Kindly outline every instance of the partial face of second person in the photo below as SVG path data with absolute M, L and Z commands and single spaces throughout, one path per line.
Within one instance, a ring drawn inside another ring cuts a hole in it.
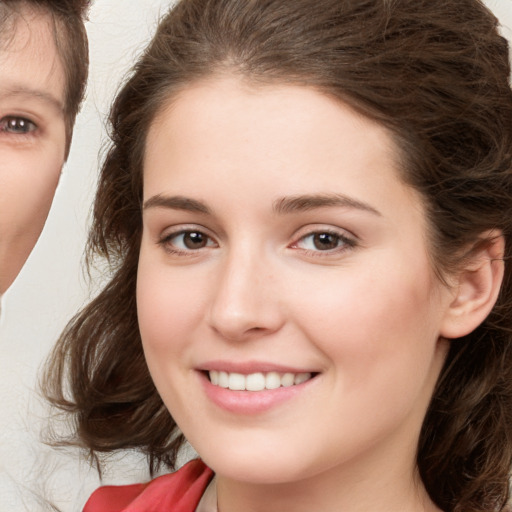
M 345 482 L 355 486 L 389 479 L 411 485 L 419 430 L 445 356 L 446 345 L 440 340 L 452 293 L 434 276 L 428 252 L 426 220 L 419 196 L 399 179 L 396 150 L 389 134 L 381 127 L 334 100 L 306 87 L 268 86 L 253 88 L 227 76 L 195 84 L 183 91 L 157 117 L 148 134 L 145 162 L 143 229 L 138 276 L 138 309 L 141 334 L 149 369 L 163 400 L 189 441 L 221 478 L 260 484 L 319 481 Z
M 65 157 L 66 138 L 64 112 L 65 83 L 63 66 L 57 52 L 50 17 L 39 12 L 24 8 L 11 30 L 7 30 L 1 39 L 0 54 L 0 293 L 4 292 L 13 282 L 38 239 L 49 211 Z

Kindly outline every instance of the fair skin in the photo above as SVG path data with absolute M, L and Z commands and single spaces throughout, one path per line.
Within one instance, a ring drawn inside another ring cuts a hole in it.
M 282 85 L 253 87 L 235 78 L 217 77 L 189 86 L 159 113 L 148 134 L 144 166 L 143 229 L 138 274 L 137 297 L 140 330 L 146 359 L 157 389 L 185 436 L 215 473 L 220 512 L 251 511 L 436 512 L 417 474 L 415 458 L 420 428 L 447 351 L 446 331 L 457 336 L 470 327 L 457 307 L 457 293 L 437 280 L 429 258 L 425 215 L 419 196 L 399 179 L 396 149 L 387 131 L 344 105 L 309 88 Z
M 0 294 L 6 291 L 18 274 L 35 244 L 42 230 L 49 211 L 65 158 L 66 139 L 64 111 L 65 80 L 63 67 L 57 53 L 50 18 L 26 7 L 17 21 L 11 37 L 7 37 L 0 50 Z

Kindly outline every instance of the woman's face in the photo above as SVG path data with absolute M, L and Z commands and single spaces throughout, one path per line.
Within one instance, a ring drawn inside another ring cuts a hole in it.
M 241 481 L 262 483 L 295 482 L 331 473 L 351 480 L 413 473 L 417 441 L 422 421 L 446 352 L 446 341 L 439 341 L 452 293 L 438 282 L 429 263 L 424 212 L 419 196 L 398 178 L 395 148 L 386 130 L 340 103 L 306 87 L 284 86 L 252 88 L 234 79 L 218 77 L 186 89 L 155 121 L 148 135 L 144 169 L 144 208 L 137 295 L 140 330 L 149 368 L 158 390 L 182 431 L 204 460 L 220 475 Z
M 65 86 L 64 71 L 56 50 L 50 18 L 25 9 L 10 33 L 3 36 L 0 51 L 0 293 L 4 292 L 14 280 L 39 237 L 48 214 L 65 156 L 64 90 Z

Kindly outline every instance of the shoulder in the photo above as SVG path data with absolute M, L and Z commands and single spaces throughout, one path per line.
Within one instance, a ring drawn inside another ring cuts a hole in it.
M 176 472 L 159 477 L 147 483 L 122 486 L 109 486 L 101 487 L 92 494 L 82 512 L 157 512 L 163 510 L 170 512 L 193 512 L 213 475 L 212 471 L 201 461 L 196 459 L 188 463 Z

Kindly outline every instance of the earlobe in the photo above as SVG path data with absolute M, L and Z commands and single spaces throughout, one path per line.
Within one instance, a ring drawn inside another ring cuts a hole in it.
M 446 312 L 440 333 L 442 337 L 449 339 L 459 338 L 468 334 L 478 327 L 490 313 L 496 302 L 504 275 L 504 259 L 505 242 L 502 234 L 493 232 L 484 233 L 465 267 L 460 272 L 457 276 L 457 283 L 454 289 L 453 299 Z

